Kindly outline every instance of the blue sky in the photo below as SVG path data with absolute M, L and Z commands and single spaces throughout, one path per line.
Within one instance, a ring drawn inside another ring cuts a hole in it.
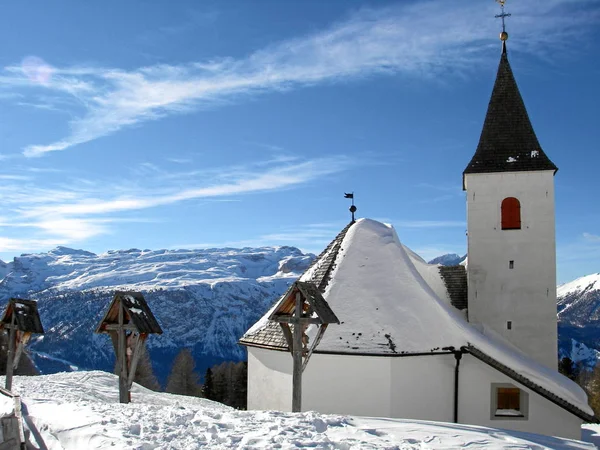
M 0 191 L 4 205 L 0 218 L 0 258 L 7 260 L 24 252 L 46 251 L 60 244 L 101 253 L 109 249 L 292 245 L 317 253 L 350 219 L 343 192 L 355 191 L 358 215 L 394 223 L 401 240 L 427 259 L 447 252 L 466 252 L 466 211 L 460 176 L 477 145 L 500 54 L 498 6 L 493 0 L 453 2 L 439 0 L 399 1 L 163 1 L 43 2 L 3 2 L 0 23 Z M 558 274 L 560 282 L 600 270 L 599 144 L 600 8 L 599 0 L 508 0 L 509 57 L 535 129 L 544 150 L 560 169 L 556 177 Z

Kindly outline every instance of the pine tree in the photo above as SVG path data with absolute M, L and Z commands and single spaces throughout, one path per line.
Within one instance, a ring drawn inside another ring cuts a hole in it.
M 223 363 L 213 367 L 213 394 L 214 400 L 222 403 L 226 403 L 227 391 L 227 363 L 223 362 Z
M 204 384 L 202 388 L 203 396 L 208 399 L 213 400 L 215 400 L 215 396 L 213 382 L 213 376 L 212 369 L 209 367 L 206 372 L 205 376 L 205 380 Z
M 230 361 L 224 362 L 207 370 L 205 377 L 205 382 L 203 388 L 204 396 L 209 399 L 220 402 L 238 409 L 246 409 L 247 405 L 247 363 L 243 362 L 235 363 Z
M 179 352 L 174 361 L 167 383 L 165 391 L 169 393 L 192 396 L 201 396 L 202 392 L 201 386 L 199 382 L 200 378 L 198 374 L 195 371 L 195 362 L 192 354 L 189 349 L 184 349 Z
M 229 405 L 237 409 L 247 409 L 247 362 L 240 362 L 234 365 L 232 374 L 233 378 L 233 391 L 231 401 Z
M 576 380 L 577 376 L 576 366 L 572 360 L 568 357 L 563 357 L 558 364 L 558 369 L 560 373 L 572 380 Z

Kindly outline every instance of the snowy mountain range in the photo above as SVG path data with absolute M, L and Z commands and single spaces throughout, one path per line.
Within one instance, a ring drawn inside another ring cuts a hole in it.
M 29 347 L 35 362 L 44 373 L 77 368 L 111 370 L 115 358 L 108 336 L 92 334 L 112 298 L 115 290 L 142 291 L 165 334 L 151 337 L 147 341 L 157 375 L 164 384 L 174 356 L 183 347 L 191 348 L 201 373 L 208 367 L 223 360 L 240 360 L 245 358 L 245 350 L 236 344 L 238 339 L 312 262 L 314 255 L 303 253 L 294 247 L 233 248 L 198 250 L 138 250 L 111 251 L 98 255 L 86 251 L 59 247 L 47 253 L 21 255 L 11 262 L 0 264 L 0 301 L 5 302 L 11 297 L 31 298 L 37 300 L 46 335 L 33 338 Z
M 437 257 L 429 261 L 428 264 L 440 264 L 446 266 L 450 266 L 457 265 L 461 263 L 466 259 L 467 255 L 462 256 L 452 253 L 454 254 L 445 254 Z
M 0 261 L 0 302 L 4 303 L 11 297 L 31 298 L 37 300 L 46 335 L 33 338 L 29 348 L 36 364 L 45 373 L 77 368 L 111 370 L 114 359 L 112 347 L 107 336 L 93 334 L 94 329 L 108 306 L 115 290 L 142 291 L 164 331 L 163 335 L 149 337 L 148 344 L 157 376 L 164 383 L 174 356 L 183 347 L 191 348 L 201 374 L 207 367 L 225 360 L 243 360 L 246 351 L 236 343 L 238 339 L 312 262 L 314 255 L 305 253 L 294 247 L 233 248 L 192 250 L 131 250 L 111 251 L 98 255 L 82 250 L 59 247 L 47 253 L 22 255 L 7 263 Z M 575 280 L 558 288 L 559 343 L 561 356 L 568 356 L 591 367 L 600 354 L 600 273 Z M 465 259 L 457 255 L 442 255 L 431 262 L 455 264 Z

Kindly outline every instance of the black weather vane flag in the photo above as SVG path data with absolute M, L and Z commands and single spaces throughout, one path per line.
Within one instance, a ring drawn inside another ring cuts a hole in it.
M 355 212 L 357 211 L 357 207 L 354 204 L 354 192 L 350 193 L 344 193 L 344 198 L 351 199 L 352 199 L 352 203 L 350 208 L 349 209 L 352 215 L 352 222 L 355 222 Z

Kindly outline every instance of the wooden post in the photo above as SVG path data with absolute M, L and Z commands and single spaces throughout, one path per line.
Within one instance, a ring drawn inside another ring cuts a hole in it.
M 129 403 L 129 392 L 127 384 L 128 380 L 126 345 L 126 332 L 124 328 L 124 308 L 121 302 L 119 304 L 118 323 L 119 327 L 117 331 L 118 337 L 118 351 L 117 355 L 119 378 L 119 395 L 120 403 Z
M 5 389 L 11 392 L 12 386 L 12 382 L 14 366 L 15 342 L 17 328 L 16 323 L 16 311 L 13 311 L 13 313 L 8 335 L 9 342 L 8 345 L 8 351 L 7 355 L 6 368 Z
M 295 309 L 293 339 L 293 385 L 292 408 L 292 412 L 301 412 L 302 386 L 302 357 L 303 345 L 302 340 L 303 328 L 303 324 L 301 324 L 302 308 L 302 303 L 301 294 L 297 291 L 295 299 Z

